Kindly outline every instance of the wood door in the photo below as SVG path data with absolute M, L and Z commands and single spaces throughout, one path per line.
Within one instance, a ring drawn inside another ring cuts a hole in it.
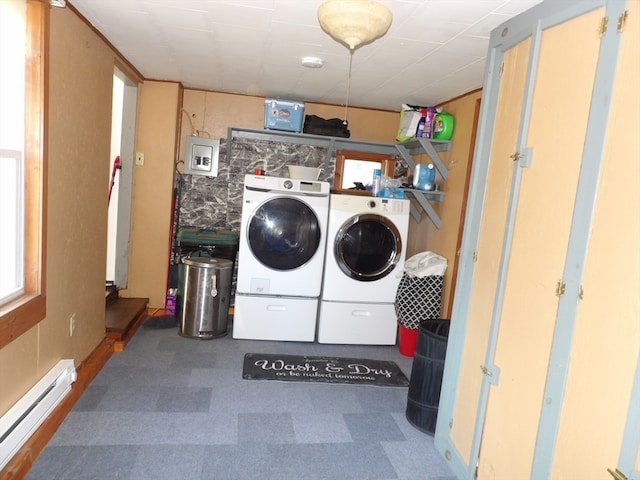
M 627 412 L 637 414 L 640 404 L 631 402 L 631 391 L 636 375 L 640 349 L 640 204 L 640 64 L 638 53 L 640 42 L 640 1 L 627 1 L 627 19 L 618 33 L 617 18 L 609 18 L 610 33 L 619 37 L 621 44 L 609 117 L 607 122 L 602 166 L 597 187 L 597 193 L 582 282 L 582 298 L 578 301 L 576 322 L 552 474 L 552 478 L 609 478 L 605 470 L 618 468 L 629 478 L 640 478 L 640 466 L 638 446 L 639 425 L 629 426 L 636 430 L 635 445 L 622 445 Z M 629 459 L 621 458 L 623 447 L 629 448 Z
M 591 113 L 591 101 L 599 58 L 600 39 L 597 33 L 604 11 L 605 0 L 590 2 L 545 2 L 493 32 L 484 94 L 479 145 L 476 154 L 461 259 L 461 277 L 457 285 L 435 441 L 459 478 L 503 479 L 530 478 L 535 465 L 549 463 L 553 457 L 541 459 L 536 455 L 537 442 L 549 434 L 540 430 L 541 409 L 548 398 L 544 396 L 563 286 L 563 279 L 584 152 L 585 139 Z M 503 62 L 502 75 L 496 88 L 495 73 Z M 486 177 L 477 169 L 487 167 Z
M 479 366 L 484 364 L 490 332 L 495 288 L 498 282 L 500 257 L 510 195 L 513 164 L 509 157 L 516 149 L 519 120 L 521 116 L 530 46 L 530 40 L 526 39 L 506 52 L 503 58 L 496 114 L 495 133 L 493 139 L 487 173 L 486 192 L 479 235 L 476 250 L 476 266 L 471 288 L 471 296 L 469 304 L 469 319 L 460 375 L 458 397 L 453 412 L 454 421 L 451 426 L 451 437 L 464 462 L 475 464 L 473 443 L 475 422 L 483 386 Z
M 518 195 L 511 244 L 506 246 L 504 293 L 494 306 L 494 316 L 497 320 L 497 341 L 493 361 L 500 371 L 500 381 L 490 389 L 479 461 L 479 478 L 529 478 L 533 463 L 534 451 L 558 306 L 556 283 L 562 279 L 587 127 L 599 48 L 599 38 L 595 34 L 604 10 L 598 9 L 541 31 L 528 129 L 524 121 L 526 146 L 532 149 L 531 166 L 523 171 Z

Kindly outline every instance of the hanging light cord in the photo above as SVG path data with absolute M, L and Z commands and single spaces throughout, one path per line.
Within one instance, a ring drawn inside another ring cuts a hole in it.
M 349 61 L 348 85 L 345 107 L 345 118 L 343 123 L 344 125 L 348 125 L 347 115 L 349 103 L 351 86 L 352 64 L 353 54 L 353 50 L 349 49 L 350 54 Z

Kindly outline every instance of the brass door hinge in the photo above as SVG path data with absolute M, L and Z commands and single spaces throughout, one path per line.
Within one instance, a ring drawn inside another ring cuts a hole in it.
M 601 38 L 606 33 L 608 26 L 608 17 L 602 17 L 602 18 L 598 27 L 597 34 L 598 32 L 598 37 Z
M 489 383 L 494 385 L 498 385 L 500 373 L 500 369 L 495 365 L 487 366 L 481 365 L 480 368 L 483 374 L 487 379 Z
M 628 480 L 626 475 L 625 475 L 616 468 L 617 469 L 613 470 L 609 468 L 607 468 L 607 470 L 612 476 L 615 480 Z
M 531 167 L 532 165 L 533 149 L 530 147 L 524 147 L 522 152 L 516 152 L 509 157 L 515 162 L 518 162 L 520 167 L 524 168 Z
M 560 297 L 560 296 L 564 295 L 566 288 L 566 283 L 561 280 L 560 279 L 557 283 L 556 292 L 555 290 L 556 296 Z
M 622 32 L 626 24 L 628 13 L 627 9 L 619 16 L 617 26 L 617 30 L 620 34 Z

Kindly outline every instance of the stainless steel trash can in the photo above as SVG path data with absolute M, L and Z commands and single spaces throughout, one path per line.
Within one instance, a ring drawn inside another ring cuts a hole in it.
M 209 339 L 227 335 L 228 314 L 233 266 L 233 262 L 229 260 L 210 257 L 197 257 L 195 258 L 185 258 L 183 262 L 185 266 L 183 285 L 184 294 L 182 299 L 181 318 L 179 332 L 181 336 L 204 339 Z

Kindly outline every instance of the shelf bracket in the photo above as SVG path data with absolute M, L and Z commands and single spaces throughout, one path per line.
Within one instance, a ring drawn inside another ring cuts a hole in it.
M 410 213 L 412 217 L 416 222 L 416 223 L 420 223 L 421 221 L 421 214 L 418 208 L 412 203 L 410 203 Z
M 415 170 L 415 162 L 412 157 L 408 149 L 405 145 L 400 144 L 396 144 L 396 148 L 398 152 L 409 167 L 412 171 Z
M 423 149 L 431 159 L 433 162 L 435 167 L 442 177 L 443 181 L 447 181 L 448 170 L 444 163 L 431 142 L 427 139 L 423 138 L 419 138 L 418 141 Z
M 433 207 L 429 202 L 424 194 L 421 192 L 414 191 L 409 189 L 405 189 L 405 194 L 412 198 L 416 199 L 422 208 L 430 219 L 439 230 L 441 226 L 441 219 Z M 416 218 L 412 210 L 412 216 L 419 222 Z
M 327 147 L 324 164 L 324 170 L 328 170 L 330 163 L 332 157 L 334 152 L 335 146 L 335 141 L 332 137 Z
M 411 154 L 426 153 L 432 161 L 436 169 L 440 175 L 443 181 L 446 181 L 448 176 L 448 170 L 437 151 L 448 151 L 450 148 L 450 142 L 446 141 L 437 141 L 424 138 L 418 138 L 395 145 L 396 149 L 410 168 L 414 170 L 416 164 Z

